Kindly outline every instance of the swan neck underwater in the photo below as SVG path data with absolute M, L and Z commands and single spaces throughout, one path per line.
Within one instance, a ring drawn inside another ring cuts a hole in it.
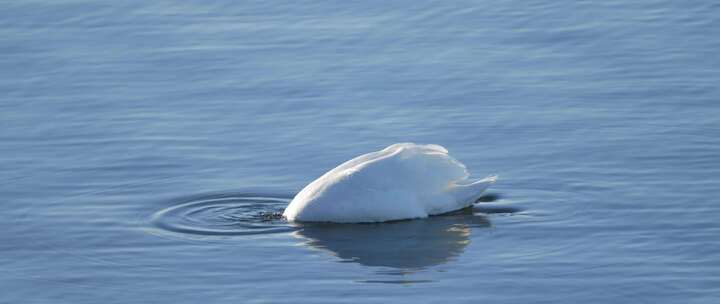
M 478 200 L 485 190 L 496 181 L 497 176 L 489 176 L 482 179 L 471 180 L 465 165 L 448 155 L 448 150 L 439 145 L 431 144 L 397 143 L 378 151 L 361 155 L 345 162 L 324 174 L 303 188 L 293 199 L 282 214 L 288 221 L 299 222 L 370 223 L 419 218 L 450 212 L 468 207 Z

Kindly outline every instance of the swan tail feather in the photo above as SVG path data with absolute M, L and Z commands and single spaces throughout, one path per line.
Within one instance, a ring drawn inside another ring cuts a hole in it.
M 468 183 L 464 184 L 454 184 L 451 191 L 458 201 L 466 204 L 470 205 L 476 202 L 482 195 L 486 189 L 497 181 L 497 175 L 492 175 L 482 179 Z

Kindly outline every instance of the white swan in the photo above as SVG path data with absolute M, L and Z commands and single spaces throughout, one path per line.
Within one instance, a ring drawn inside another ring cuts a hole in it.
M 468 180 L 468 173 L 464 165 L 448 155 L 448 151 L 440 145 L 421 145 L 410 143 L 399 143 L 378 151 L 359 156 L 344 163 L 326 173 L 302 189 L 294 198 L 282 214 L 291 221 L 353 223 L 386 221 L 426 217 L 432 215 L 445 213 L 470 206 L 479 198 L 484 190 L 495 181 L 496 176 L 490 176 L 480 180 Z

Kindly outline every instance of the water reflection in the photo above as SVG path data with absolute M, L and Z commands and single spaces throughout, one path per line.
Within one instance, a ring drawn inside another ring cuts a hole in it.
M 353 262 L 368 266 L 376 266 L 389 267 L 404 270 L 415 270 L 446 263 L 461 254 L 469 243 L 472 228 L 481 227 L 491 227 L 489 219 L 471 208 L 467 208 L 453 213 L 420 220 L 412 220 L 373 224 L 305 224 L 294 234 L 304 240 L 306 245 L 314 249 L 326 251 L 336 256 L 345 262 Z

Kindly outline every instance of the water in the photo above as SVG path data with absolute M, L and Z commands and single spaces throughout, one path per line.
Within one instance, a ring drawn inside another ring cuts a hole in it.
M 0 1 L 0 226 L 0 303 L 376 303 L 399 302 L 430 303 L 617 303 L 716 303 L 720 298 L 720 205 L 720 55 L 720 7 L 714 1 L 655 1 L 609 2 L 563 1 L 437 2 L 421 1 L 378 2 L 94 1 Z M 498 173 L 500 180 L 474 209 L 431 219 L 372 225 L 290 225 L 275 216 L 301 187 L 346 159 L 396 142 L 441 143 L 477 177 Z

